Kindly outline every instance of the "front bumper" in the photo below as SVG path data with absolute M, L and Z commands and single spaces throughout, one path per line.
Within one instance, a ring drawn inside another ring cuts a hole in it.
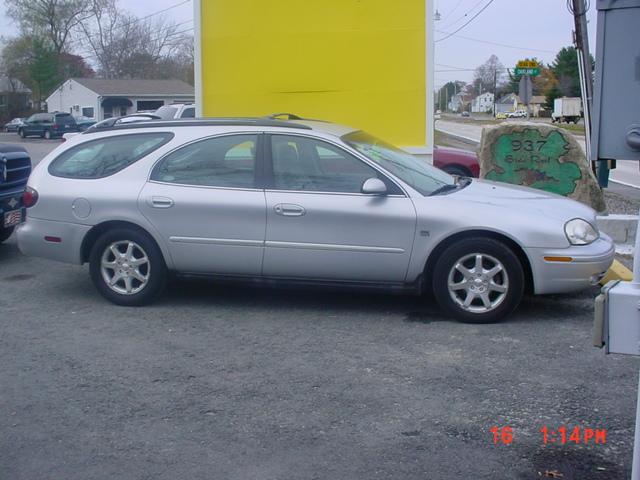
M 91 228 L 91 226 L 72 223 L 46 220 L 34 218 L 27 216 L 27 221 L 19 226 L 16 232 L 19 250 L 25 255 L 41 257 L 66 263 L 81 264 L 81 248 L 84 237 Z M 53 237 L 61 241 L 50 241 Z
M 599 239 L 589 245 L 579 246 L 573 246 L 563 249 L 526 248 L 530 260 L 534 282 L 534 290 L 536 294 L 564 293 L 582 290 L 597 283 L 612 264 L 615 254 L 615 246 L 611 238 L 601 232 Z M 570 257 L 572 261 L 553 261 L 545 260 L 545 257 Z

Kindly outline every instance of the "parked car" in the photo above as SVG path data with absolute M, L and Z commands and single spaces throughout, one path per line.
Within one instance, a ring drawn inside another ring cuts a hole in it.
M 24 118 L 14 118 L 9 122 L 4 125 L 4 131 L 7 132 L 17 132 L 18 128 L 23 124 L 24 120 Z
M 504 119 L 508 118 L 507 113 L 501 112 L 497 112 L 495 116 L 496 119 Z
M 479 178 L 479 161 L 475 152 L 452 148 L 435 146 L 434 148 L 433 161 L 434 166 L 452 175 L 463 177 L 470 177 Z
M 84 116 L 79 116 L 74 118 L 78 127 L 78 131 L 82 132 L 89 128 L 97 123 L 95 119 L 93 118 L 88 117 Z
M 25 217 L 23 205 L 23 195 L 28 178 L 31 172 L 31 160 L 25 148 L 19 145 L 4 144 L 0 144 L 0 244 L 10 237 L 15 227 L 24 221 Z
M 83 132 L 66 133 L 62 136 L 62 140 L 66 141 L 73 137 L 82 133 L 90 133 L 101 129 L 113 127 L 115 125 L 142 122 L 142 121 L 157 120 L 161 118 L 151 113 L 141 113 L 137 113 L 119 117 L 110 117 L 92 125 Z
M 74 118 L 70 113 L 58 112 L 52 113 L 38 113 L 31 116 L 26 120 L 23 125 L 18 128 L 18 134 L 23 138 L 30 136 L 37 136 L 49 139 L 60 137 L 65 133 L 70 132 L 76 132 L 79 130 Z
M 515 110 L 517 111 L 507 113 L 507 117 L 510 118 L 523 118 L 527 117 L 527 112 L 524 110 Z
M 186 118 L 195 118 L 195 104 L 185 104 L 173 103 L 175 104 L 165 105 L 159 108 L 153 113 L 159 117 L 166 120 Z
M 462 117 L 470 117 L 470 113 L 467 111 L 463 111 L 461 114 Z
M 480 323 L 501 320 L 517 307 L 525 290 L 538 294 L 572 292 L 598 283 L 615 257 L 613 241 L 597 229 L 594 211 L 583 204 L 539 190 L 466 178 L 456 178 L 363 131 L 319 121 L 256 119 L 210 119 L 206 120 L 154 121 L 118 125 L 73 137 L 42 160 L 31 175 L 26 192 L 27 221 L 16 232 L 22 253 L 76 264 L 89 263 L 92 282 L 104 297 L 119 305 L 141 305 L 153 301 L 165 287 L 169 272 L 239 279 L 372 288 L 419 293 L 431 290 L 444 311 L 462 321 Z

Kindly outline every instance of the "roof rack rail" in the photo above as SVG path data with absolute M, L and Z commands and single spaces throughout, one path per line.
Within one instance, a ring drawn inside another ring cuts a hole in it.
M 290 113 L 282 112 L 284 113 L 275 113 L 264 117 L 272 120 L 276 120 L 282 117 L 286 117 L 286 120 L 305 120 L 305 119 L 297 115 Z
M 281 117 L 286 117 L 285 121 L 286 120 L 292 120 L 309 121 L 327 123 L 331 123 L 331 122 L 324 120 L 304 118 L 294 114 L 288 113 L 276 113 L 268 116 L 264 117 L 265 118 L 273 120 L 277 120 Z
M 199 119 L 150 120 L 133 123 L 117 124 L 103 128 L 99 131 L 119 130 L 153 128 L 174 127 L 199 126 L 243 126 L 266 127 L 275 127 L 296 129 L 313 130 L 310 126 L 291 122 L 264 118 L 203 118 Z

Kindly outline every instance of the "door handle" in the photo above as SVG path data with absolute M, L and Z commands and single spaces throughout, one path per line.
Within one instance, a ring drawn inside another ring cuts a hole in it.
M 305 215 L 306 211 L 302 206 L 294 204 L 278 204 L 274 206 L 274 210 L 276 214 L 284 216 L 301 216 Z
M 169 208 L 173 206 L 174 202 L 171 198 L 165 197 L 154 196 L 152 197 L 151 198 L 151 206 L 155 208 Z

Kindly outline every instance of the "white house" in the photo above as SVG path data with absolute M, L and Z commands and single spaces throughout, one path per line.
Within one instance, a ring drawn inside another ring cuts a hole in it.
M 479 95 L 472 100 L 471 105 L 471 112 L 476 113 L 492 113 L 494 104 L 494 94 L 490 92 L 486 92 L 480 95 Z
M 459 93 L 455 94 L 450 97 L 450 101 L 448 103 L 448 110 L 452 112 L 458 112 L 462 110 L 464 103 L 464 94 L 462 93 Z
M 513 93 L 508 93 L 510 94 L 505 95 L 496 102 L 496 113 L 508 113 L 513 112 L 518 109 L 518 105 L 519 99 L 517 95 Z
M 195 96 L 194 87 L 180 80 L 114 79 L 80 78 L 70 78 L 57 88 L 46 100 L 48 112 L 58 111 L 63 112 L 69 112 L 75 116 L 85 116 L 99 121 L 114 116 L 120 116 L 142 111 L 149 111 L 154 110 L 166 104 L 177 103 L 193 103 Z

